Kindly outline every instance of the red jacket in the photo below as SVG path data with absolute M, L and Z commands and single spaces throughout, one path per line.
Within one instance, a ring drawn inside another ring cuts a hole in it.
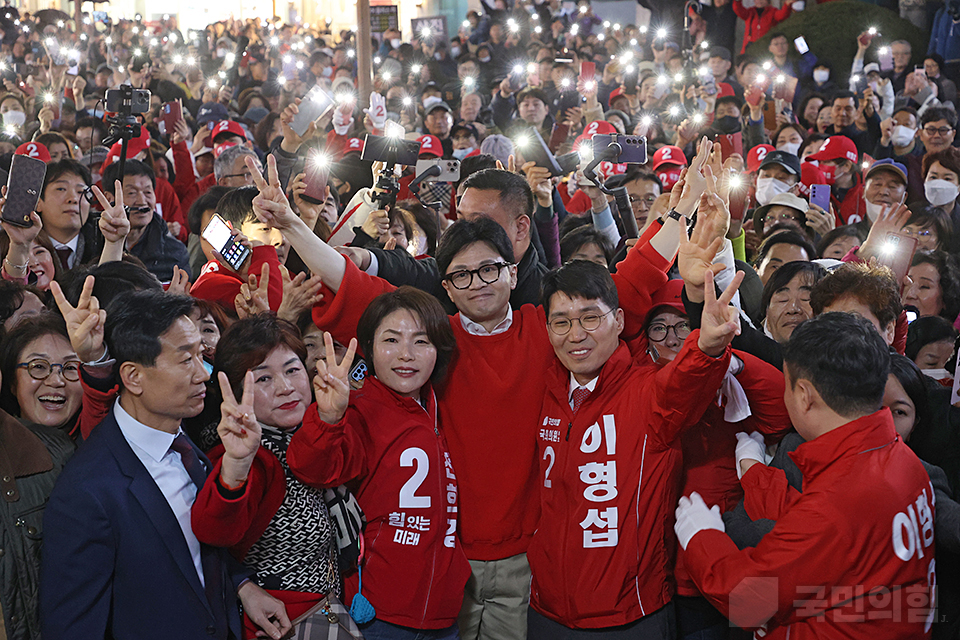
M 181 142 L 172 146 L 174 161 L 175 180 L 173 186 L 180 200 L 183 209 L 188 210 L 194 201 L 208 189 L 216 184 L 216 178 L 213 172 L 198 180 L 195 176 L 194 165 L 190 157 L 190 152 L 185 142 Z
M 244 281 L 240 275 L 214 260 L 206 263 L 202 269 L 200 274 L 190 289 L 190 296 L 217 303 L 229 310 L 235 309 L 235 298 L 240 292 L 240 288 Z M 276 311 L 282 302 L 283 286 L 279 260 L 275 248 L 271 246 L 261 245 L 252 248 L 251 257 L 248 272 L 259 277 L 263 263 L 269 264 L 268 300 L 271 310 Z
M 688 567 L 699 588 L 721 612 L 741 627 L 752 628 L 767 622 L 768 638 L 815 638 L 912 639 L 929 637 L 928 610 L 934 573 L 933 491 L 927 474 L 914 453 L 897 437 L 889 409 L 881 409 L 803 444 L 790 455 L 803 474 L 803 494 L 790 488 L 782 471 L 755 464 L 742 478 L 748 516 L 776 520 L 775 528 L 755 547 L 740 551 L 723 531 L 705 530 L 694 535 L 686 549 Z
M 569 403 L 570 373 L 556 361 L 548 373 L 549 385 L 539 422 L 541 521 L 527 554 L 532 571 L 531 606 L 541 614 L 571 628 L 603 628 L 628 624 L 665 606 L 672 598 L 671 572 L 675 539 L 671 524 L 680 489 L 681 458 L 680 431 L 698 421 L 714 399 L 729 365 L 730 349 L 717 359 L 702 353 L 697 345 L 699 331 L 691 333 L 677 359 L 663 367 L 634 361 L 624 342 L 604 365 L 595 388 L 574 416 Z
M 789 17 L 792 5 L 785 1 L 781 8 L 770 6 L 760 10 L 755 7 L 747 8 L 743 6 L 742 0 L 734 0 L 733 5 L 734 13 L 745 22 L 745 30 L 741 54 L 745 53 L 748 46 L 762 38 L 772 27 Z
M 456 534 L 458 506 L 457 481 L 443 435 L 439 429 L 436 401 L 431 391 L 426 397 L 426 409 L 412 399 L 401 397 L 371 376 L 367 378 L 362 389 L 352 392 L 349 408 L 337 425 L 322 423 L 313 404 L 307 411 L 302 428 L 292 437 L 286 456 L 291 469 L 303 482 L 318 488 L 334 487 L 355 480 L 358 484 L 356 496 L 369 521 L 364 531 L 363 593 L 374 607 L 380 620 L 417 629 L 439 629 L 453 625 L 457 621 L 470 568 Z
M 736 350 L 732 353 L 744 362 L 743 369 L 736 377 L 749 400 L 751 415 L 740 422 L 732 423 L 724 420 L 724 408 L 713 402 L 707 408 L 701 420 L 681 436 L 683 459 L 682 495 L 689 495 L 696 490 L 708 505 L 718 504 L 722 513 L 735 508 L 744 494 L 735 468 L 736 433 L 758 431 L 767 436 L 771 443 L 783 437 L 792 427 L 783 399 L 784 389 L 784 377 L 782 372 L 771 365 L 749 354 Z M 683 549 L 678 548 L 675 574 L 678 595 L 695 596 L 701 595 L 686 570 Z
M 189 233 L 189 229 L 185 214 L 180 201 L 173 187 L 167 180 L 158 177 L 156 180 L 157 185 L 156 190 L 157 210 L 166 223 L 177 222 L 180 226 L 180 232 L 175 237 L 183 243 L 187 244 Z
M 439 397 L 440 416 L 461 485 L 460 537 L 469 560 L 498 560 L 525 552 L 537 526 L 539 511 L 536 426 L 547 384 L 542 374 L 555 360 L 542 308 L 526 305 L 514 312 L 513 325 L 506 332 L 492 336 L 475 336 L 464 330 L 459 314 L 450 318 L 457 342 L 458 352 Z M 644 236 L 636 249 L 632 249 L 613 276 L 625 314 L 624 336 L 639 335 L 653 294 L 665 281 L 670 264 L 649 246 L 649 237 L 660 228 L 651 224 L 652 232 Z M 325 298 L 313 310 L 314 323 L 345 344 L 356 335 L 357 320 L 375 296 L 395 288 L 384 280 L 363 273 L 347 260 L 344 280 L 337 295 L 325 290 Z

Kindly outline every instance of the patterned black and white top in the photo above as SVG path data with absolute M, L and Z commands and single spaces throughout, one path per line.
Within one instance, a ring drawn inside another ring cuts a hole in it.
M 323 498 L 323 491 L 312 488 L 299 481 L 290 470 L 286 458 L 287 447 L 296 429 L 280 430 L 261 423 L 262 433 L 261 444 L 278 458 L 284 468 L 286 479 L 286 493 L 282 503 L 261 537 L 253 544 L 244 560 L 245 564 L 256 571 L 256 581 L 263 588 L 322 594 L 333 592 L 341 596 L 336 539 L 329 512 Z

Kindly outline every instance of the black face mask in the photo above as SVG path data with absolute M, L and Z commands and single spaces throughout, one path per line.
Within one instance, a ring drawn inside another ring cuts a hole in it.
M 733 116 L 725 116 L 714 119 L 713 127 L 715 130 L 723 134 L 732 134 L 741 131 L 741 123 L 740 118 Z

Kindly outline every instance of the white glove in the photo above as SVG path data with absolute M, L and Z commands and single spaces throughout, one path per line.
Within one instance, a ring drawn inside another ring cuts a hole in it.
M 387 113 L 385 105 L 385 100 L 383 96 L 376 92 L 370 94 L 370 107 L 362 110 L 370 119 L 373 126 L 378 132 L 382 132 L 385 126 Z
M 761 464 L 765 464 L 765 444 L 763 436 L 758 432 L 755 431 L 748 435 L 744 432 L 740 432 L 736 434 L 738 442 L 735 453 L 736 457 L 736 468 L 738 479 L 742 478 L 742 473 L 740 464 L 742 460 L 755 460 Z
M 710 528 L 722 532 L 726 530 L 720 513 L 719 506 L 715 505 L 708 509 L 703 499 L 697 492 L 693 492 L 689 498 L 681 496 L 676 513 L 676 520 L 674 528 L 681 546 L 685 550 L 691 539 L 699 532 Z
M 332 120 L 333 126 L 335 131 L 338 136 L 343 136 L 347 134 L 352 126 L 354 121 L 349 107 L 338 107 L 335 111 Z

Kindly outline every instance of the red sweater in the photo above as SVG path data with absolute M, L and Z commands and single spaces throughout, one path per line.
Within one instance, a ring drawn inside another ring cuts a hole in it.
M 191 287 L 190 293 L 193 297 L 218 303 L 230 311 L 235 308 L 235 298 L 240 292 L 240 287 L 245 282 L 239 274 L 215 261 L 209 261 L 204 266 L 199 276 Z M 263 263 L 269 264 L 270 276 L 268 286 L 268 299 L 271 311 L 277 311 L 282 301 L 283 287 L 279 261 L 275 248 L 271 246 L 261 245 L 252 248 L 248 272 L 259 277 Z
M 881 409 L 803 444 L 790 455 L 803 474 L 803 494 L 789 487 L 782 471 L 755 464 L 742 478 L 748 516 L 776 520 L 775 528 L 754 548 L 740 549 L 721 531 L 705 530 L 694 535 L 686 549 L 688 565 L 695 582 L 712 603 L 735 624 L 749 629 L 767 623 L 767 637 L 800 640 L 811 638 L 913 639 L 929 637 L 926 608 L 930 603 L 930 583 L 934 573 L 933 488 L 922 464 L 896 434 L 889 409 Z
M 467 557 L 472 560 L 498 560 L 525 552 L 537 527 L 539 513 L 536 432 L 541 401 L 547 389 L 543 373 L 555 359 L 541 308 L 527 305 L 514 312 L 512 327 L 504 333 L 492 336 L 475 336 L 464 330 L 459 314 L 450 318 L 459 351 L 438 398 L 440 417 L 460 483 L 461 518 L 460 535 Z M 619 266 L 615 279 L 626 318 L 624 336 L 639 335 L 652 295 L 665 281 L 670 264 L 650 247 L 648 234 Z M 395 288 L 384 280 L 363 273 L 347 260 L 344 280 L 336 296 L 327 292 L 322 302 L 314 308 L 314 323 L 345 344 L 355 335 L 358 319 L 373 297 Z
M 327 424 L 319 418 L 315 404 L 308 408 L 303 425 L 292 438 L 286 455 L 291 470 L 306 483 L 317 488 L 334 487 L 353 480 L 359 484 L 355 494 L 369 521 L 363 533 L 365 543 L 362 592 L 374 606 L 379 620 L 416 629 L 443 629 L 456 623 L 470 569 L 457 535 L 457 481 L 438 422 L 437 402 L 428 386 L 424 388 L 426 408 L 411 398 L 401 397 L 373 377 L 367 378 L 362 389 L 351 392 L 350 404 L 343 418 L 336 424 Z
M 732 352 L 745 363 L 743 369 L 736 377 L 749 400 L 751 415 L 741 422 L 731 423 L 724 420 L 724 409 L 715 402 L 709 405 L 698 423 L 682 434 L 681 441 L 683 460 L 683 484 L 682 495 L 689 495 L 696 490 L 708 505 L 719 505 L 722 513 L 734 509 L 744 494 L 735 468 L 736 433 L 758 431 L 769 437 L 771 442 L 777 441 L 791 429 L 791 423 L 783 400 L 784 380 L 782 371 L 751 355 L 740 351 Z M 686 570 L 683 550 L 678 548 L 677 562 L 675 572 L 678 595 L 695 596 L 701 595 Z
M 748 46 L 762 38 L 772 27 L 789 17 L 791 10 L 791 5 L 788 0 L 784 0 L 784 5 L 780 9 L 770 6 L 760 10 L 755 7 L 747 8 L 743 6 L 742 0 L 734 0 L 733 5 L 734 13 L 745 22 L 745 30 L 741 54 L 745 53 Z
M 549 388 L 538 422 L 540 474 L 541 522 L 527 553 L 533 577 L 530 604 L 536 611 L 567 627 L 591 629 L 625 625 L 664 607 L 672 598 L 671 570 L 675 540 L 671 526 L 677 501 L 682 461 L 680 431 L 697 422 L 714 400 L 730 361 L 729 347 L 719 359 L 704 354 L 697 346 L 699 331 L 691 333 L 677 358 L 662 368 L 643 358 L 635 362 L 623 343 L 603 366 L 595 388 L 574 415 L 569 402 L 570 372 L 556 361 L 548 372 Z

